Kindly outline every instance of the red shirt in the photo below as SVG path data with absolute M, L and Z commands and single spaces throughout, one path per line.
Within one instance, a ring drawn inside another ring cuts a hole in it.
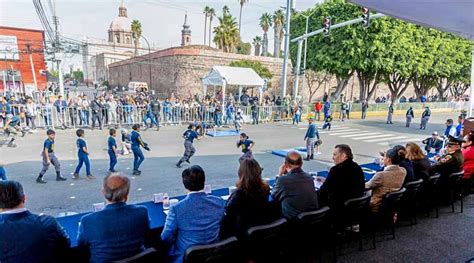
M 322 103 L 318 102 L 315 104 L 315 109 L 317 112 L 321 111 L 322 107 Z
M 473 174 L 474 176 L 474 147 L 470 146 L 462 150 L 463 155 L 464 159 L 464 174 L 463 178 L 466 179 L 472 178 L 471 177 Z

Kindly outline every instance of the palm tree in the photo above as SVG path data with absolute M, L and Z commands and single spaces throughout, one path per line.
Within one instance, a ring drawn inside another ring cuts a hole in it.
M 223 8 L 223 14 L 225 15 L 229 15 L 230 14 L 230 10 L 228 6 L 226 5 L 224 5 Z
M 262 43 L 262 38 L 259 36 L 257 36 L 253 38 L 254 51 L 254 55 L 256 56 L 260 56 L 260 50 Z
M 204 41 L 203 45 L 206 45 L 206 41 L 207 25 L 207 20 L 209 13 L 210 8 L 209 6 L 205 6 L 204 11 L 203 9 L 203 13 L 205 17 L 205 21 L 204 36 Z
M 239 21 L 239 34 L 240 36 L 241 28 L 241 23 L 242 11 L 244 4 L 245 4 L 249 1 L 247 0 L 239 0 L 240 4 L 240 8 Z
M 211 32 L 212 27 L 212 23 L 213 17 L 217 16 L 216 15 L 216 13 L 214 9 L 215 8 L 210 8 L 208 12 L 209 20 L 209 46 L 211 46 L 211 42 L 212 30 Z
M 142 28 L 141 24 L 139 20 L 133 20 L 131 24 L 132 38 L 134 39 L 135 51 L 135 56 L 138 56 L 138 49 L 139 39 L 141 38 L 142 32 Z
M 259 24 L 264 32 L 263 36 L 262 47 L 262 56 L 267 56 L 268 54 L 268 38 L 267 33 L 269 29 L 272 25 L 272 18 L 270 14 L 268 13 L 263 13 L 260 18 L 260 22 Z
M 214 37 L 213 41 L 217 46 L 221 50 L 228 53 L 234 51 L 236 47 L 240 40 L 238 28 L 238 25 L 234 18 L 230 15 L 228 7 L 224 5 L 222 17 L 218 17 L 219 22 L 220 24 L 214 28 Z
M 280 9 L 276 11 L 275 12 L 273 16 L 274 36 L 274 57 L 279 57 L 280 55 L 281 49 L 281 45 L 284 35 L 283 26 L 284 28 L 285 20 L 285 16 L 282 10 Z

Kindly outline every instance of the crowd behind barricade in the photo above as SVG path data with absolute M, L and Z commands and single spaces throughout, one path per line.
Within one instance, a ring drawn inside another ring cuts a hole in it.
M 72 95 L 67 98 L 60 96 L 50 96 L 40 95 L 35 98 L 29 97 L 17 97 L 8 95 L 0 98 L 0 122 L 4 127 L 8 120 L 16 115 L 20 120 L 21 126 L 34 130 L 38 127 L 50 129 L 55 127 L 68 128 L 86 127 L 94 128 L 128 126 L 142 123 L 146 126 L 158 128 L 163 125 L 172 125 L 188 123 L 204 122 L 219 127 L 223 125 L 233 125 L 239 113 L 244 122 L 255 124 L 272 120 L 284 120 L 298 114 L 298 121 L 300 121 L 303 108 L 302 104 L 291 101 L 289 96 L 282 99 L 278 96 L 260 98 L 246 94 L 227 96 L 223 105 L 220 93 L 213 97 L 209 96 L 202 97 L 197 95 L 180 98 L 176 97 L 161 99 L 145 93 L 130 94 L 122 93 L 103 92 L 93 97 L 84 94 Z

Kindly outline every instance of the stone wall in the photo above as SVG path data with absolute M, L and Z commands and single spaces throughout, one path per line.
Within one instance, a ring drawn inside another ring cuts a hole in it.
M 109 83 L 113 86 L 121 85 L 126 86 L 129 82 L 134 81 L 145 82 L 149 83 L 150 75 L 150 60 L 152 73 L 151 88 L 157 93 L 163 96 L 171 96 L 172 93 L 176 96 L 186 96 L 190 94 L 202 94 L 202 89 L 201 78 L 207 75 L 213 66 L 218 65 L 228 65 L 233 61 L 245 59 L 255 61 L 259 61 L 271 71 L 273 75 L 269 89 L 269 93 L 279 94 L 281 82 L 283 60 L 279 58 L 265 57 L 225 53 L 219 51 L 205 46 L 195 45 L 194 46 L 176 47 L 154 52 L 150 56 L 144 55 L 130 59 L 110 64 L 109 67 Z M 229 87 L 229 92 L 236 92 L 239 87 Z M 291 73 L 291 62 L 288 67 L 288 74 Z M 293 80 L 289 74 L 289 84 Z M 207 89 L 212 92 L 212 86 Z

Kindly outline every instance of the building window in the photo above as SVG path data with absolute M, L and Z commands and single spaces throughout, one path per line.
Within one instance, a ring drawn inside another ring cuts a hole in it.
M 120 35 L 116 35 L 116 42 L 119 43 L 120 43 Z
M 131 44 L 131 42 L 130 37 L 127 37 L 127 44 Z

